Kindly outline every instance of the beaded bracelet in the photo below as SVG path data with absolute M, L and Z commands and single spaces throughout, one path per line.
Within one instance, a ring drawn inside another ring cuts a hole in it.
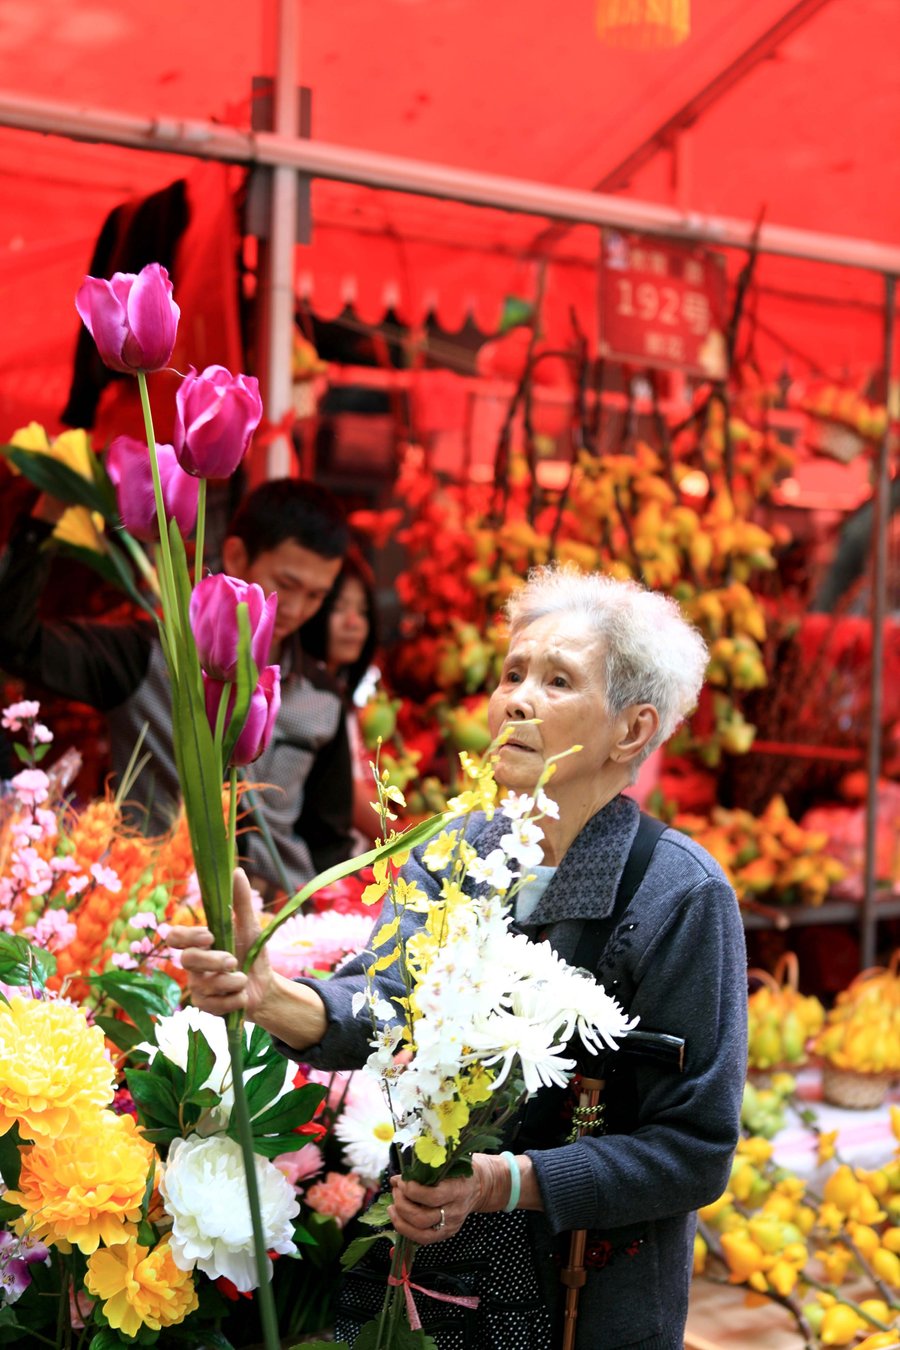
M 505 1152 L 500 1155 L 506 1163 L 510 1174 L 510 1192 L 508 1201 L 503 1212 L 511 1213 L 518 1207 L 521 1191 L 521 1174 L 517 1160 L 511 1152 Z

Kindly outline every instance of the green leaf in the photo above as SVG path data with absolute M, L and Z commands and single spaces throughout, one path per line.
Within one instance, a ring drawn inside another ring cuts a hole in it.
M 391 1326 L 390 1335 L 390 1350 L 438 1350 L 436 1342 L 422 1331 L 415 1332 L 402 1322 Z M 355 1339 L 353 1350 L 383 1350 L 384 1343 L 380 1335 L 380 1318 L 375 1318 L 363 1326 Z
M 118 518 L 115 496 L 111 487 L 107 490 L 102 486 L 81 476 L 67 465 L 47 454 L 24 449 L 11 444 L 0 446 L 0 453 L 19 469 L 26 478 L 40 489 L 67 504 L 83 506 L 102 515 L 106 521 L 115 522 Z
M 153 1022 L 154 1017 L 171 1015 L 177 1007 L 182 993 L 177 981 L 159 971 L 150 972 L 121 970 L 107 970 L 101 974 L 90 977 L 89 984 L 102 995 L 117 1003 L 141 1031 L 145 1039 L 154 1041 Z
M 216 1060 L 215 1055 L 202 1031 L 198 1029 L 188 1029 L 188 1049 L 184 1090 L 185 1100 L 195 1102 L 200 1091 L 206 1088 L 208 1080 L 215 1066 Z M 220 1100 L 217 1094 L 214 1094 L 216 1101 Z
M 351 1350 L 351 1347 L 345 1342 L 336 1343 L 332 1341 L 311 1341 L 306 1340 L 290 1348 L 290 1350 Z
M 129 1022 L 125 1022 L 112 1016 L 97 1015 L 94 1019 L 95 1023 L 103 1030 L 105 1036 L 119 1049 L 128 1052 L 145 1039 L 144 1033 L 136 1026 Z
M 19 1206 L 0 1198 L 0 1223 L 9 1226 L 22 1214 L 25 1212 L 23 1208 Z
M 116 1331 L 108 1327 L 104 1327 L 95 1333 L 88 1345 L 88 1350 L 121 1350 L 122 1346 L 129 1343 L 122 1340 Z
M 14 752 L 20 762 L 26 765 L 31 765 L 32 759 L 30 751 L 24 746 L 17 742 L 13 746 Z
M 252 696 L 259 679 L 259 671 L 251 657 L 251 635 L 249 623 L 249 609 L 244 601 L 236 606 L 238 630 L 238 657 L 234 707 L 223 742 L 222 763 L 228 765 L 247 718 Z
M 246 1023 L 252 1029 L 244 1053 L 244 1064 L 245 1072 L 266 1060 L 272 1045 L 272 1038 L 263 1028 L 256 1024 Z
M 323 1085 L 316 1084 L 308 1084 L 291 1090 L 259 1114 L 253 1114 L 251 1124 L 255 1135 L 267 1133 L 282 1133 L 293 1130 L 298 1126 L 306 1124 L 311 1120 L 317 1107 L 327 1093 Z
M 385 1193 L 377 1198 L 364 1214 L 359 1215 L 360 1222 L 373 1227 L 382 1227 L 388 1225 L 390 1221 L 387 1211 L 393 1202 L 392 1194 Z
M 7 1188 L 13 1190 L 18 1187 L 21 1163 L 20 1146 L 22 1141 L 19 1132 L 18 1123 L 14 1123 L 11 1128 L 0 1137 L 0 1174 Z
M 56 970 L 56 959 L 46 950 L 32 946 L 23 936 L 0 931 L 0 981 L 13 986 L 34 986 L 43 990 L 47 980 Z
M 262 1069 L 248 1077 L 245 1069 L 244 1080 L 249 1114 L 252 1118 L 265 1109 L 278 1095 L 284 1087 L 286 1076 L 286 1063 L 282 1056 L 276 1052 L 264 1063 Z M 300 1120 L 291 1123 L 306 1123 Z
M 147 1069 L 126 1070 L 125 1078 L 141 1119 L 141 1123 L 173 1129 L 178 1133 L 180 1129 L 179 1110 L 179 1100 L 170 1081 L 155 1075 Z
M 303 1138 L 292 1131 L 283 1133 L 255 1136 L 253 1140 L 253 1151 L 261 1156 L 272 1159 L 283 1153 L 295 1151 L 303 1142 Z M 237 1139 L 236 1125 L 232 1123 L 229 1127 L 227 1133 L 232 1138 Z
M 533 303 L 516 296 L 505 296 L 499 325 L 498 334 L 503 335 L 517 327 L 524 326 L 530 326 L 533 322 L 535 314 L 535 308 Z
M 397 1236 L 391 1229 L 371 1235 L 358 1237 L 349 1244 L 340 1257 L 340 1263 L 343 1269 L 350 1270 L 365 1256 L 375 1243 L 383 1239 L 395 1241 Z

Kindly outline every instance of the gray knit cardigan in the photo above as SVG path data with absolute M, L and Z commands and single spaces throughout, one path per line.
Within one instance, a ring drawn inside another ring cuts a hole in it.
M 643 881 L 606 944 L 596 973 L 607 989 L 639 1020 L 641 1029 L 684 1037 L 686 1044 L 683 1073 L 631 1058 L 611 1056 L 605 1098 L 614 1132 L 555 1147 L 527 1150 L 535 1165 L 544 1211 L 531 1217 L 537 1265 L 549 1291 L 556 1287 L 555 1252 L 566 1250 L 568 1230 L 587 1228 L 590 1266 L 578 1316 L 578 1350 L 681 1350 L 687 1310 L 696 1210 L 717 1198 L 725 1188 L 737 1139 L 746 1061 L 746 958 L 743 928 L 735 895 L 720 867 L 700 846 L 670 828 L 660 836 Z M 589 820 L 564 856 L 524 931 L 548 940 L 565 959 L 572 957 L 584 922 L 609 916 L 639 818 L 635 802 L 619 796 Z M 332 980 L 310 982 L 325 1002 L 329 1026 L 319 1046 L 299 1053 L 282 1044 L 283 1051 L 318 1068 L 358 1068 L 368 1056 L 369 1023 L 351 1015 L 351 995 L 363 986 L 366 957 L 356 957 Z M 467 835 L 482 856 L 494 848 L 509 823 L 475 816 Z M 413 854 L 404 873 L 431 894 L 437 892 L 435 878 Z M 390 971 L 377 977 L 380 990 L 390 993 Z

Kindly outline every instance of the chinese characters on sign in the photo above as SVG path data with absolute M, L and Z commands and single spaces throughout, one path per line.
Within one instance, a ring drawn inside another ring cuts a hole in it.
M 727 362 L 725 336 L 725 283 L 723 258 L 699 247 L 606 230 L 601 231 L 600 297 L 600 351 L 605 357 L 641 365 L 677 369 L 709 379 L 725 379 Z

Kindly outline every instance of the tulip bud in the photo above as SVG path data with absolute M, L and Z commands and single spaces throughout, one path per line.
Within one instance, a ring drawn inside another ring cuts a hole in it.
M 253 693 L 245 722 L 232 754 L 230 763 L 237 766 L 249 764 L 258 758 L 268 746 L 280 706 L 280 668 L 276 665 L 269 665 L 262 670 L 257 686 Z M 204 674 L 203 678 L 207 714 L 212 728 L 216 726 L 220 703 L 227 685 Z M 225 723 L 226 727 L 233 710 L 235 699 L 235 690 L 233 686 L 229 693 Z
M 267 598 L 259 585 L 221 574 L 215 574 L 202 579 L 191 594 L 189 610 L 190 622 L 202 669 L 215 680 L 234 681 L 237 672 L 239 631 L 237 617 L 237 604 L 246 603 L 251 637 L 251 656 L 259 670 L 267 662 L 272 641 L 277 611 L 277 597 L 274 592 Z
M 176 393 L 174 448 L 180 464 L 186 472 L 201 478 L 227 478 L 235 471 L 247 450 L 252 436 L 262 417 L 262 404 L 256 378 L 240 374 L 234 377 L 223 366 L 213 365 L 198 374 L 192 366 Z
M 138 539 L 152 541 L 159 538 L 159 531 L 150 458 L 147 445 L 131 437 L 122 435 L 113 440 L 106 454 L 105 465 L 109 477 L 115 487 L 119 513 L 125 528 Z M 181 469 L 170 445 L 157 445 L 156 450 L 163 501 L 167 518 L 175 520 L 182 535 L 189 535 L 195 527 L 198 510 L 199 482 Z
M 155 262 L 143 268 L 139 274 L 115 273 L 111 280 L 87 276 L 77 292 L 75 303 L 79 314 L 95 341 L 102 361 L 111 368 L 125 373 L 150 372 L 162 369 L 169 363 L 174 347 L 180 311 L 173 299 L 173 289 L 166 269 Z

